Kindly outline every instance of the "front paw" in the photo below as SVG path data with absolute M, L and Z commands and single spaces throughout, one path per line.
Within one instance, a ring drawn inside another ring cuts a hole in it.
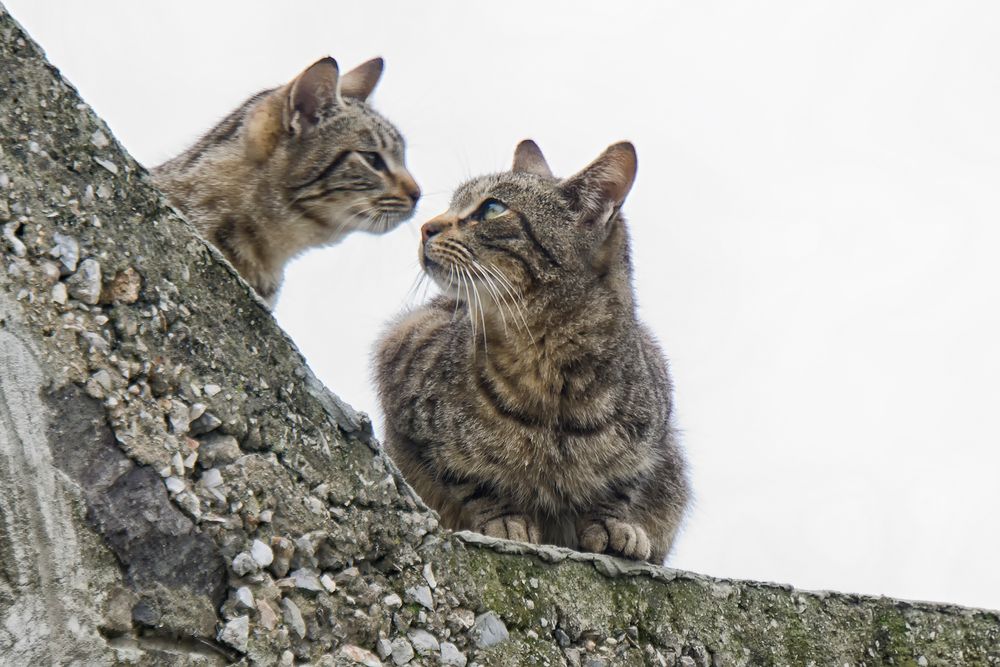
M 479 525 L 478 531 L 490 537 L 506 539 L 537 544 L 541 542 L 541 533 L 537 524 L 528 516 L 521 514 L 509 514 L 486 521 Z
M 581 550 L 599 553 L 606 553 L 636 560 L 648 560 L 651 554 L 651 546 L 647 533 L 642 526 L 610 517 L 601 517 L 583 523 L 578 529 L 578 539 Z

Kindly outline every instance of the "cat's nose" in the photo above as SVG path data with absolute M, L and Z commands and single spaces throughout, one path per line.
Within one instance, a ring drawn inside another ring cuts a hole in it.
M 415 206 L 421 195 L 420 188 L 409 174 L 405 172 L 400 179 L 400 183 L 404 193 L 408 196 L 411 201 L 412 206 Z
M 448 225 L 445 221 L 435 218 L 421 226 L 421 233 L 422 241 L 426 242 L 433 237 L 439 234 L 446 229 Z

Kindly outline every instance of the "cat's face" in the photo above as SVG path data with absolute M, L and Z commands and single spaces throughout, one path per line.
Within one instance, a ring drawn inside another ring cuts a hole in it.
M 251 122 L 249 136 L 251 155 L 256 150 L 266 157 L 266 166 L 280 182 L 289 209 L 321 225 L 328 225 L 336 235 L 357 230 L 383 234 L 411 216 L 420 195 L 419 188 L 405 166 L 405 143 L 398 130 L 365 102 L 378 80 L 383 66 L 380 58 L 370 61 L 340 77 L 334 60 L 326 57 L 309 68 L 287 86 L 275 92 L 275 101 L 257 127 Z
M 618 212 L 635 178 L 636 162 L 633 146 L 625 142 L 609 147 L 597 160 L 576 175 L 561 181 L 553 177 L 535 143 L 526 140 L 518 146 L 512 171 L 477 178 L 457 188 L 448 211 L 423 225 L 419 258 L 425 270 L 446 293 L 468 300 L 471 286 L 479 287 L 482 302 L 499 308 L 503 298 L 529 298 L 538 293 L 567 292 L 567 287 L 588 285 L 612 273 L 627 271 L 626 235 L 623 221 Z

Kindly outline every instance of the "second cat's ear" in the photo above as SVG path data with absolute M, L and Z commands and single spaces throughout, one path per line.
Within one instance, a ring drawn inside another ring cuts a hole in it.
M 564 180 L 560 185 L 562 190 L 584 215 L 591 219 L 597 216 L 601 223 L 606 222 L 624 202 L 634 182 L 637 169 L 637 159 L 635 149 L 630 142 L 620 142 L 610 146 L 593 162 L 577 174 Z
M 520 142 L 516 148 L 512 168 L 513 172 L 531 173 L 546 178 L 553 178 L 553 175 L 540 149 L 533 140 L 527 139 Z
M 339 69 L 335 59 L 326 57 L 313 64 L 292 81 L 288 88 L 287 99 L 286 126 L 293 134 L 300 134 L 317 124 L 323 112 L 337 105 L 340 99 L 338 89 Z
M 340 96 L 365 101 L 372 93 L 382 74 L 384 66 L 383 58 L 377 57 L 360 65 L 343 75 L 340 80 Z

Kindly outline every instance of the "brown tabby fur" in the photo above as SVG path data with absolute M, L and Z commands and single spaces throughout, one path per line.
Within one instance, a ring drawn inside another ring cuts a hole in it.
M 382 73 L 382 59 L 371 60 L 342 76 L 332 57 L 319 60 L 285 86 L 254 95 L 183 154 L 152 170 L 155 182 L 171 200 L 225 256 L 261 297 L 273 307 L 287 261 L 311 247 L 334 244 L 351 231 L 360 230 L 377 233 L 389 231 L 411 215 L 421 192 L 404 165 L 404 142 L 397 129 L 365 103 Z
M 518 147 L 512 171 L 473 179 L 456 190 L 449 211 L 425 224 L 419 255 L 426 271 L 445 294 L 396 320 L 378 344 L 375 359 L 379 397 L 386 416 L 385 444 L 409 482 L 450 528 L 476 530 L 491 536 L 555 544 L 660 563 L 666 558 L 689 498 L 684 464 L 671 424 L 671 385 L 661 349 L 636 318 L 627 230 L 620 209 L 635 177 L 636 159 L 631 143 L 615 144 L 584 170 L 567 180 L 555 180 L 535 143 L 526 140 Z

